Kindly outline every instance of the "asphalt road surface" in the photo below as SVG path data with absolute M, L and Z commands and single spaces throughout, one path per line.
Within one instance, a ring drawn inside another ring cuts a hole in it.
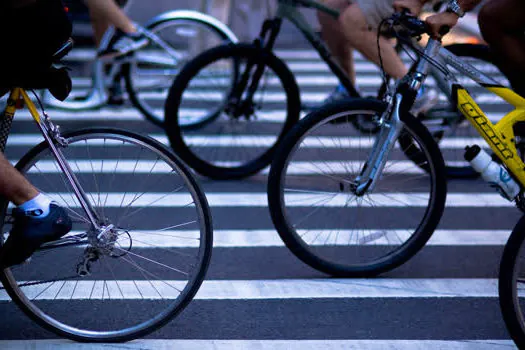
M 145 339 L 116 347 L 148 349 L 255 349 L 266 348 L 289 349 L 512 349 L 513 345 L 509 338 L 499 310 L 497 290 L 497 276 L 502 249 L 520 213 L 481 180 L 450 180 L 448 204 L 438 229 L 427 246 L 406 264 L 375 279 L 342 279 L 332 278 L 305 265 L 285 248 L 272 225 L 266 202 L 267 171 L 242 181 L 215 181 L 199 178 L 211 205 L 215 235 L 212 261 L 205 281 L 195 300 L 175 319 Z M 60 339 L 36 325 L 28 318 L 0 290 L 0 349 L 84 349 L 96 349 L 95 345 L 79 345 Z M 81 112 L 48 109 L 48 113 L 65 130 L 97 125 L 123 127 L 152 136 L 167 144 L 163 130 L 144 120 L 136 109 L 127 104 L 118 108 L 107 107 Z M 295 74 L 302 92 L 303 102 L 313 103 L 321 101 L 335 86 L 336 80 L 312 50 L 282 49 L 276 53 L 288 63 Z M 6 155 L 14 162 L 40 137 L 25 111 L 14 123 Z M 362 92 L 372 93 L 380 80 L 376 69 L 358 56 L 358 83 Z M 112 322 L 111 318 L 98 315 L 94 304 L 76 305 L 81 302 L 73 298 L 62 302 L 64 310 L 75 305 L 82 310 L 82 317 L 87 324 Z M 482 104 L 495 119 L 507 109 L 499 102 L 489 99 Z M 85 91 L 89 81 L 76 65 L 74 85 L 77 93 Z M 109 301 L 97 301 L 95 305 L 114 309 L 116 316 L 120 308 Z M 88 61 L 94 52 L 85 49 L 75 57 Z M 379 225 L 382 216 L 389 217 L 389 208 L 381 208 L 375 219 Z M 128 316 L 141 312 L 147 303 L 136 301 L 136 307 Z M 449 151 L 462 148 L 463 140 L 452 142 Z M 278 111 L 280 102 L 278 98 L 271 106 Z M 408 209 L 403 209 L 399 215 L 406 215 Z

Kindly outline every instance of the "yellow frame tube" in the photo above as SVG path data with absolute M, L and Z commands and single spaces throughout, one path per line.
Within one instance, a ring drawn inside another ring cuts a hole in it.
M 34 120 L 38 123 L 40 123 L 41 117 L 34 103 L 29 97 L 27 93 L 24 89 L 20 88 L 15 88 L 11 90 L 11 92 L 8 100 L 13 102 L 8 102 L 7 106 L 5 110 L 6 116 L 13 118 L 16 112 L 16 104 L 19 100 L 21 96 L 24 101 L 24 103 L 27 107 Z
M 501 97 L 516 108 L 506 115 L 495 125 L 490 121 L 466 90 L 462 87 L 458 87 L 456 91 L 458 108 L 474 127 L 505 165 L 514 177 L 520 182 L 521 186 L 525 189 L 525 164 L 521 159 L 517 151 L 515 143 L 516 143 L 513 127 L 517 122 L 525 122 L 525 99 L 514 92 L 510 89 L 502 87 L 487 87 L 488 90 Z

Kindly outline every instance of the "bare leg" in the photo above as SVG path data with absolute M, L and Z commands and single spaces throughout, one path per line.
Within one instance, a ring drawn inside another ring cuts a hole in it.
M 365 17 L 358 5 L 354 3 L 347 7 L 341 15 L 339 19 L 344 34 L 348 43 L 362 53 L 369 60 L 378 65 L 380 64 L 377 45 L 377 32 L 374 30 L 370 30 Z M 380 37 L 381 56 L 386 73 L 396 79 L 400 79 L 407 74 L 408 70 L 403 63 L 401 59 L 390 42 L 385 37 Z
M 489 44 L 496 57 L 496 62 L 502 71 L 508 78 L 513 88 L 518 93 L 525 97 L 525 23 L 524 19 L 525 11 L 525 3 L 521 0 L 499 0 L 486 3 L 479 13 L 479 24 L 484 38 Z
M 0 153 L 0 195 L 8 199 L 18 206 L 32 199 L 38 195 L 38 190 L 8 162 L 3 154 Z
M 94 32 L 96 44 L 98 46 L 103 35 L 110 25 L 112 25 L 126 33 L 131 33 L 136 32 L 136 28 L 127 16 L 118 6 L 113 0 L 85 0 L 87 7 L 88 5 L 92 25 Z
M 318 19 L 321 25 L 321 30 L 323 39 L 326 43 L 331 52 L 344 70 L 353 83 L 355 83 L 356 74 L 354 69 L 353 50 L 346 38 L 341 26 L 337 20 L 325 13 L 318 11 L 317 14 Z M 328 6 L 343 11 L 350 3 L 346 0 L 327 0 L 323 2 Z

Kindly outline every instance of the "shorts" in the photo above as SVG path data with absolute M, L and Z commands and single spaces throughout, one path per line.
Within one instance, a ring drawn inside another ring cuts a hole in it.
M 371 30 L 377 30 L 382 20 L 391 16 L 394 12 L 393 4 L 394 0 L 354 0 L 364 14 L 366 20 Z
M 368 25 L 371 30 L 377 30 L 382 20 L 391 16 L 394 12 L 393 6 L 394 0 L 345 0 L 349 4 L 356 3 L 359 7 L 363 13 Z

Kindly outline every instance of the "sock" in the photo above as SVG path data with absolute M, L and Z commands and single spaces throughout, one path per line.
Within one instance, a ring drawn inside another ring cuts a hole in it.
M 32 216 L 40 218 L 44 218 L 50 213 L 50 208 L 51 200 L 44 195 L 40 193 L 37 196 L 30 200 L 25 202 L 17 207 L 25 212 L 30 212 Z

